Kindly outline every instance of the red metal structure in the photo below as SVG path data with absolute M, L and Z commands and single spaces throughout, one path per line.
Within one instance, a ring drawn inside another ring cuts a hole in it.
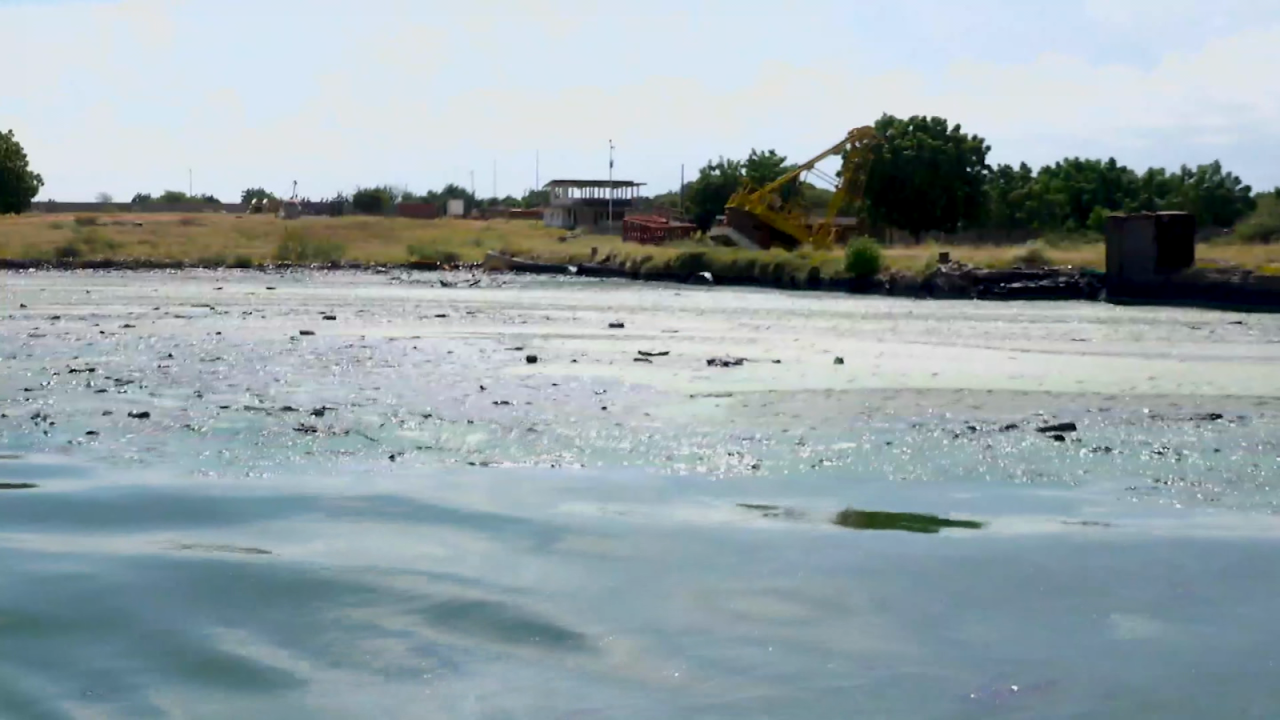
M 626 217 L 623 221 L 623 241 L 652 245 L 663 244 L 671 241 L 691 237 L 697 227 L 692 224 L 674 221 L 655 215 L 637 215 Z

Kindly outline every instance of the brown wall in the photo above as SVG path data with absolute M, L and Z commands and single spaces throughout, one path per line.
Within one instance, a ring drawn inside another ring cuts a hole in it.
M 397 204 L 397 214 L 401 217 L 420 219 L 435 219 L 440 217 L 440 209 L 437 205 L 430 203 L 402 203 Z

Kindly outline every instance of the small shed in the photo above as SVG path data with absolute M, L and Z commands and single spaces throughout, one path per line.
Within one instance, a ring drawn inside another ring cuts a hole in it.
M 1105 227 L 1106 247 L 1106 285 L 1109 293 L 1123 292 L 1157 283 L 1193 267 L 1195 263 L 1195 240 L 1197 228 L 1195 216 L 1185 212 L 1161 212 L 1157 213 L 1115 214 L 1109 216 Z

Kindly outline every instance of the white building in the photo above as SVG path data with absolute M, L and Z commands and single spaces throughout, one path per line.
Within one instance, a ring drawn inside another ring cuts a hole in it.
M 603 233 L 610 228 L 609 207 L 613 210 L 613 229 L 619 230 L 626 211 L 631 207 L 643 184 L 625 180 L 552 180 L 542 187 L 549 192 L 549 203 L 543 211 L 544 225 L 568 230 L 578 229 Z

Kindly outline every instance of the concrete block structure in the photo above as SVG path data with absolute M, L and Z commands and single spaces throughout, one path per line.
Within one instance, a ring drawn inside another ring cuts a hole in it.
M 1159 284 L 1195 265 L 1196 220 L 1193 215 L 1181 212 L 1162 212 L 1160 213 L 1114 214 L 1108 217 L 1105 230 L 1106 244 L 1106 281 L 1108 294 L 1129 294 Z
M 624 180 L 552 180 L 543 187 L 549 194 L 549 203 L 543 210 L 543 221 L 546 226 L 569 230 L 579 229 L 596 232 L 606 231 L 610 228 L 620 229 L 622 221 L 638 196 L 643 183 Z M 612 206 L 612 219 L 608 209 Z

